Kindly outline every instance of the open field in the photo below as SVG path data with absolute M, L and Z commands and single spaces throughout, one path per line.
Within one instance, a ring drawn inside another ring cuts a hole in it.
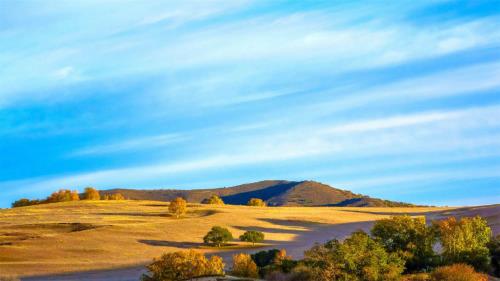
M 446 208 L 371 208 L 301 207 L 272 207 L 222 206 L 190 204 L 188 213 L 184 218 L 178 219 L 172 218 L 168 213 L 168 203 L 149 201 L 79 201 L 35 206 L 12 209 L 0 210 L 0 273 L 5 275 L 36 276 L 94 270 L 109 270 L 108 275 L 113 273 L 112 269 L 125 276 L 134 276 L 136 281 L 143 265 L 165 252 L 188 248 L 196 248 L 205 253 L 217 253 L 227 259 L 235 252 L 254 252 L 268 247 L 285 248 L 294 258 L 300 258 L 304 250 L 312 246 L 316 242 L 322 242 L 334 238 L 341 238 L 358 229 L 369 229 L 373 221 L 394 214 L 408 213 L 412 215 L 426 215 L 430 220 L 447 215 L 467 215 L 480 214 L 488 219 L 496 234 L 500 232 L 500 205 L 460 209 Z M 260 230 L 267 236 L 264 244 L 257 248 L 235 241 L 236 245 L 225 251 L 201 246 L 202 238 L 213 225 L 229 227 L 235 238 L 247 230 Z M 48 280 L 41 278 L 32 280 Z

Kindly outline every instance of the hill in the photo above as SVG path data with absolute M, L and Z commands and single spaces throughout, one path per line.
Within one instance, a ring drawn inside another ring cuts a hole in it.
M 127 198 L 137 200 L 149 200 L 170 201 L 177 197 L 184 197 L 188 202 L 199 203 L 213 195 L 217 195 L 223 199 L 225 203 L 236 205 L 245 205 L 250 198 L 260 198 L 266 201 L 269 206 L 322 206 L 351 207 L 393 207 L 414 206 L 411 204 L 384 200 L 354 193 L 350 191 L 338 189 L 325 184 L 313 181 L 296 181 L 274 180 L 267 180 L 230 187 L 207 189 L 179 190 L 173 189 L 142 190 L 132 189 L 114 189 L 101 191 L 101 194 L 109 194 L 120 193 Z

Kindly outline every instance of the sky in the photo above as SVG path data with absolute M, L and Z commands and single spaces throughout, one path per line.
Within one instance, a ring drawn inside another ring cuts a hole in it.
M 374 197 L 420 204 L 459 206 L 500 203 L 500 1 L 459 1 L 437 0 L 411 1 L 265 1 L 258 0 L 156 1 L 89 0 L 79 1 L 0 0 L 0 207 L 7 207 L 18 198 L 42 198 L 61 188 L 83 190 L 87 185 L 99 188 L 204 188 L 228 186 L 268 179 L 313 180 Z

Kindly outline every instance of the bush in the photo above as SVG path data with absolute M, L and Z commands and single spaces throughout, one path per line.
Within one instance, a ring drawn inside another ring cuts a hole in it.
M 473 267 L 465 264 L 455 264 L 453 265 L 440 267 L 436 269 L 431 274 L 431 280 L 434 281 L 487 281 L 488 279 L 487 275 L 475 272 Z
M 488 271 L 490 266 L 489 250 L 487 246 L 491 239 L 492 233 L 491 228 L 487 225 L 487 221 L 478 216 L 473 218 L 463 218 L 458 221 L 453 217 L 435 223 L 443 250 L 443 260 L 446 264 L 465 263 L 472 265 L 476 270 L 483 271 Z
M 406 275 L 402 277 L 401 281 L 430 281 L 431 279 L 430 275 L 426 273 L 420 273 L 416 274 Z
M 247 231 L 242 235 L 240 236 L 240 240 L 246 242 L 250 242 L 254 244 L 260 242 L 262 242 L 264 239 L 264 233 L 257 231 Z
M 233 261 L 232 274 L 236 276 L 243 277 L 257 278 L 258 276 L 257 266 L 250 256 L 250 255 L 242 253 L 234 255 L 233 256 Z
M 261 200 L 263 199 L 256 198 L 252 198 L 248 201 L 247 205 L 250 206 L 252 206 L 265 207 L 266 205 L 265 201 Z
M 149 275 L 143 275 L 141 279 L 144 281 L 171 281 L 186 280 L 197 277 L 204 276 L 217 276 L 224 275 L 224 264 L 221 257 L 213 256 L 208 260 L 204 255 L 193 250 L 186 251 L 174 252 L 165 254 L 159 259 L 155 259 L 152 264 L 148 265 Z
M 342 242 L 337 240 L 333 240 L 323 245 L 317 245 L 311 249 L 305 252 L 304 263 L 312 268 L 313 280 L 318 281 L 341 280 L 381 281 L 399 280 L 404 268 L 404 261 L 397 255 L 393 253 L 387 253 L 382 244 L 372 238 L 361 230 L 353 234 Z
M 182 215 L 186 213 L 187 209 L 187 201 L 180 197 L 177 197 L 177 198 L 170 202 L 169 208 L 169 212 L 173 214 L 176 218 L 178 218 Z
M 212 244 L 217 247 L 219 247 L 231 240 L 233 239 L 233 237 L 230 231 L 226 228 L 225 228 L 218 226 L 214 226 L 205 236 L 203 239 L 205 244 Z
M 270 250 L 264 251 L 260 251 L 256 253 L 251 255 L 252 260 L 257 264 L 257 266 L 262 268 L 272 264 L 276 259 L 277 255 L 281 251 L 277 249 L 272 249 Z
M 203 200 L 202 203 L 205 204 L 222 205 L 224 205 L 224 203 L 222 199 L 219 196 L 215 195 L 210 196 L 212 197 Z
M 488 248 L 490 253 L 491 259 L 492 272 L 495 276 L 500 277 L 500 235 L 495 236 L 497 237 L 492 238 L 490 242 L 487 245 Z
M 99 192 L 95 189 L 91 187 L 86 187 L 84 191 L 83 198 L 85 200 L 100 200 L 100 196 Z
M 407 270 L 411 272 L 429 268 L 437 264 L 437 255 L 432 250 L 437 238 L 435 232 L 432 228 L 426 226 L 425 217 L 414 218 L 407 216 L 394 216 L 394 217 L 377 221 L 374 225 L 371 231 L 372 236 L 376 238 L 381 243 L 388 252 L 398 252 L 406 262 L 405 266 Z

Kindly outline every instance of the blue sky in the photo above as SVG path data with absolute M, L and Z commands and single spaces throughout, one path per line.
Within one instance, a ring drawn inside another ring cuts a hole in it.
M 227 186 L 266 179 L 313 180 L 372 196 L 423 204 L 464 205 L 500 203 L 500 1 L 254 1 L 250 0 L 214 1 L 0 1 L 0 207 L 8 207 L 13 200 L 23 197 L 40 198 L 59 188 L 82 189 L 87 185 L 99 188 L 197 188 Z

